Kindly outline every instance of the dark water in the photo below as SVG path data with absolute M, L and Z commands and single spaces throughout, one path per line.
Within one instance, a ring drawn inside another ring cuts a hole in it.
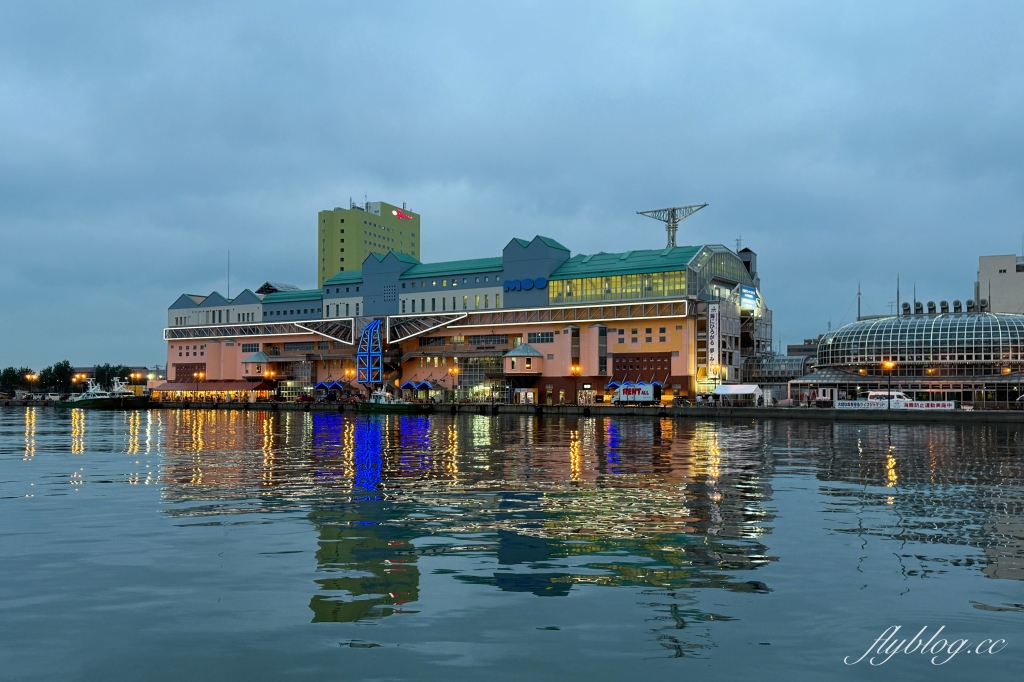
M 0 409 L 0 679 L 122 680 L 440 680 L 929 679 L 1018 679 L 1024 658 L 1024 502 L 1021 431 L 1011 426 L 856 425 L 778 421 L 730 423 L 589 418 L 539 421 L 531 417 L 353 417 L 302 413 L 176 412 L 101 413 Z M 891 625 L 901 625 L 904 639 L 945 626 L 939 639 L 1006 639 L 1005 648 L 993 654 L 958 653 L 942 667 L 918 653 L 897 655 L 882 666 L 850 665 Z

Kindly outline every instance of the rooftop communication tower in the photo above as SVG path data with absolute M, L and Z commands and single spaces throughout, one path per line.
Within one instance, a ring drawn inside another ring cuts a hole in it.
M 676 247 L 676 234 L 679 222 L 708 205 L 708 203 L 697 205 L 693 205 L 660 209 L 647 211 L 638 211 L 637 214 L 647 216 L 665 223 L 668 238 L 667 248 Z

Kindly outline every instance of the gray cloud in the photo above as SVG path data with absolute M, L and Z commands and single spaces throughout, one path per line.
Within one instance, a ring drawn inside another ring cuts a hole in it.
M 232 250 L 232 291 L 271 279 L 315 284 L 315 213 L 354 197 L 407 202 L 423 216 L 425 260 L 493 255 L 513 236 L 551 235 L 578 252 L 659 247 L 665 238 L 657 223 L 635 215 L 636 210 L 707 200 L 712 206 L 682 224 L 680 241 L 733 243 L 737 236 L 759 253 L 764 289 L 782 342 L 792 342 L 850 318 L 857 282 L 862 281 L 866 312 L 884 312 L 894 296 L 896 272 L 925 299 L 968 298 L 979 254 L 1015 252 L 1021 241 L 1022 10 L 1016 4 L 870 3 L 834 7 L 811 3 L 465 4 L 414 3 L 184 4 L 161 6 L 32 2 L 0 5 L 0 281 L 6 291 L 0 310 L 8 332 L 0 343 L 0 363 L 160 362 L 165 308 L 179 294 L 225 290 L 226 252 Z

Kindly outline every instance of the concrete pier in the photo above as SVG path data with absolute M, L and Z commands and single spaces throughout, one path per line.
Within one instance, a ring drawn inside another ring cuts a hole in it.
M 527 414 L 545 418 L 574 417 L 599 417 L 604 416 L 706 420 L 765 419 L 805 419 L 810 420 L 876 423 L 880 422 L 949 423 L 1024 423 L 1024 410 L 927 411 L 898 409 L 858 410 L 794 407 L 632 407 L 605 405 L 578 406 L 570 405 L 519 405 L 463 403 L 441 403 L 430 406 L 433 414 L 470 414 L 474 415 Z M 350 403 L 236 403 L 182 402 L 164 403 L 152 402 L 148 409 L 196 409 L 217 410 L 339 412 L 355 412 L 355 405 Z M 53 402 L 8 400 L 1 403 L 5 407 L 21 407 L 25 406 L 52 407 Z

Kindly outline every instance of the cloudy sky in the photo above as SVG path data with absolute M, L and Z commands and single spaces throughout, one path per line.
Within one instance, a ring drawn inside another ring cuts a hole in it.
M 758 252 L 764 297 L 775 312 L 775 340 L 789 344 L 853 319 L 858 280 L 863 285 L 865 314 L 887 312 L 900 272 L 905 297 L 915 282 L 920 300 L 970 298 L 979 254 L 1021 253 L 1024 110 L 1024 7 L 1018 3 L 814 3 L 288 2 L 114 4 L 34 1 L 0 3 L 0 286 L 0 364 L 41 366 L 66 357 L 74 363 L 162 363 L 165 309 L 181 293 L 225 292 L 230 248 L 232 293 L 270 279 L 315 287 L 316 213 L 355 198 L 404 203 L 422 215 L 424 261 L 494 256 L 512 236 L 549 235 L 579 253 L 663 247 L 664 230 L 636 210 L 705 202 L 711 205 L 680 225 L 679 243 L 742 243 Z

